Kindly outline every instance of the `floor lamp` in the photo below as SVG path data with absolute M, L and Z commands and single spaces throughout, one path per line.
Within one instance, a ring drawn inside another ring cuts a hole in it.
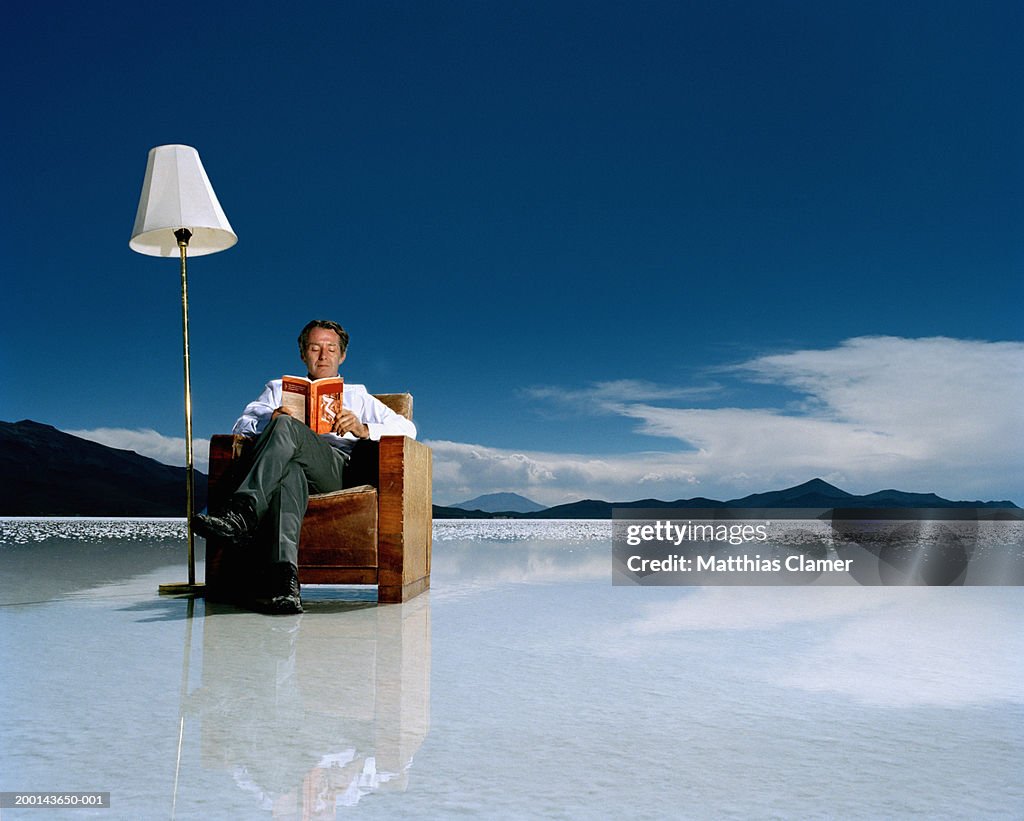
M 188 561 L 188 582 L 159 585 L 160 593 L 201 593 L 205 585 L 196 583 L 194 537 L 191 521 L 194 511 L 194 476 L 188 322 L 187 255 L 200 256 L 226 250 L 236 243 L 237 239 L 218 201 L 195 148 L 182 145 L 162 145 L 150 150 L 138 209 L 129 245 L 136 252 L 151 256 L 180 258 L 184 374 Z

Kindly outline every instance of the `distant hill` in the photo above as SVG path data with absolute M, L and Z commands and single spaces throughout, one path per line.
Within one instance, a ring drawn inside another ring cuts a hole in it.
M 545 509 L 545 507 L 519 494 L 506 492 L 485 494 L 464 502 L 455 503 L 447 507 L 461 509 L 466 511 L 477 510 L 489 513 L 510 512 L 527 513 L 540 511 Z
M 781 490 L 755 494 L 723 502 L 702 497 L 669 501 L 647 499 L 628 502 L 610 502 L 599 500 L 585 500 L 556 506 L 533 512 L 515 514 L 507 512 L 502 515 L 536 519 L 612 519 L 612 508 L 657 509 L 732 509 L 755 508 L 810 509 L 830 508 L 881 509 L 891 508 L 948 509 L 982 508 L 991 509 L 1007 508 L 1016 509 L 1017 505 L 1010 501 L 950 501 L 931 493 L 912 493 L 895 490 L 884 490 L 866 495 L 855 495 L 834 486 L 818 477 L 799 485 Z M 489 518 L 490 514 L 481 509 L 474 511 L 475 517 L 463 510 L 435 507 L 434 518 Z
M 859 497 L 838 488 L 819 478 L 815 478 L 809 481 L 787 489 L 749 495 L 726 503 L 732 507 L 760 508 L 765 507 L 785 507 L 808 508 L 850 506 L 852 501 Z M 897 504 L 897 506 L 913 506 L 906 504 Z
M 170 466 L 131 451 L 112 448 L 62 432 L 53 427 L 28 420 L 15 423 L 0 422 L 0 516 L 89 516 L 180 517 L 185 515 L 186 469 Z M 195 471 L 196 510 L 206 505 L 207 476 Z

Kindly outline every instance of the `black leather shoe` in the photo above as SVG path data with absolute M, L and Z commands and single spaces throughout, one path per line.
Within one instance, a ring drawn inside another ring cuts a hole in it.
M 296 567 L 288 563 L 282 563 L 272 569 L 273 581 L 273 594 L 268 597 L 258 597 L 251 602 L 252 609 L 271 615 L 282 615 L 299 614 L 303 612 L 300 594 L 300 588 Z
M 291 615 L 304 613 L 300 598 L 297 596 L 277 596 L 270 599 L 257 599 L 252 602 L 252 609 L 258 612 L 270 615 Z
M 249 497 L 237 496 L 229 501 L 219 515 L 205 514 L 194 515 L 191 521 L 194 531 L 205 538 L 215 537 L 242 544 L 251 540 L 256 531 L 257 521 L 254 508 Z

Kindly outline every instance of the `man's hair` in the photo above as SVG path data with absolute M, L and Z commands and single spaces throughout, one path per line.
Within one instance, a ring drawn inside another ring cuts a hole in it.
M 298 344 L 300 352 L 300 356 L 305 356 L 307 346 L 310 333 L 315 328 L 322 328 L 334 331 L 339 336 L 340 350 L 341 355 L 346 352 L 349 340 L 349 336 L 342 326 L 335 322 L 328 320 L 312 320 L 303 328 L 298 338 Z

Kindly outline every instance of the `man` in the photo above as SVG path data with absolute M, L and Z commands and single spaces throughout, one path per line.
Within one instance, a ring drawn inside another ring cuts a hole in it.
M 334 420 L 332 432 L 317 436 L 300 420 L 293 419 L 282 406 L 282 379 L 269 381 L 261 395 L 247 406 L 233 427 L 233 433 L 258 437 L 252 451 L 252 466 L 219 515 L 202 514 L 192 517 L 193 529 L 202 536 L 223 538 L 255 552 L 254 560 L 267 563 L 267 590 L 257 592 L 251 603 L 254 609 L 276 614 L 302 613 L 297 569 L 299 533 L 310 494 L 341 490 L 343 470 L 355 443 L 362 439 L 379 440 L 382 435 L 416 436 L 416 426 L 369 394 L 362 385 L 345 383 L 343 395 L 343 410 Z M 345 359 L 349 336 L 339 324 L 326 320 L 313 320 L 304 327 L 298 339 L 300 353 L 311 379 L 337 376 L 339 367 Z M 268 544 L 253 544 L 258 529 Z

